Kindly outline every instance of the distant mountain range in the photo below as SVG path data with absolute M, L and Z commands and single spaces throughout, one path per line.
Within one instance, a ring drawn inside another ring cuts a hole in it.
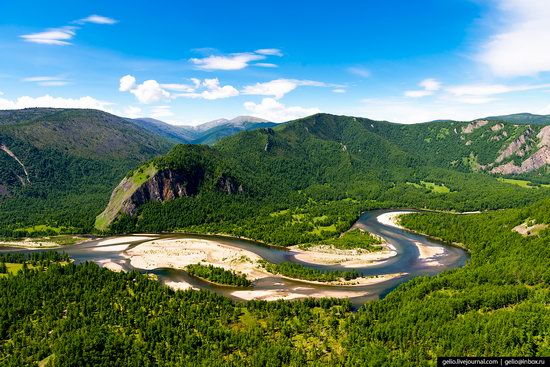
M 263 119 L 251 116 L 239 116 L 229 120 L 224 118 L 211 121 L 195 126 L 172 125 L 155 119 L 150 118 L 128 119 L 142 128 L 149 131 L 178 143 L 199 144 L 206 144 L 210 145 L 222 138 L 232 135 L 241 131 L 246 131 L 253 130 L 257 128 L 263 128 L 275 126 L 277 124 Z
M 484 118 L 486 120 L 497 121 L 501 121 L 520 124 L 539 124 L 541 125 L 550 124 L 550 115 L 540 115 L 528 113 L 518 113 L 516 114 L 504 115 L 496 116 L 492 116 Z

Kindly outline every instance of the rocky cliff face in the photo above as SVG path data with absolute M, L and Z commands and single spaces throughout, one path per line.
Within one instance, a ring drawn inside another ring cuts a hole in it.
M 501 165 L 492 169 L 490 173 L 505 174 L 519 174 L 534 171 L 546 165 L 550 165 L 550 126 L 545 126 L 537 135 L 538 143 L 539 144 L 533 147 L 538 150 L 522 162 L 520 166 L 518 166 L 511 162 Z M 530 139 L 534 132 L 530 127 L 523 135 L 504 150 L 496 161 L 496 163 L 500 163 L 503 159 L 515 154 L 520 157 L 525 156 L 532 148 L 526 142 Z
M 181 172 L 170 170 L 164 170 L 159 172 L 149 179 L 136 190 L 131 196 L 122 202 L 121 212 L 131 215 L 135 214 L 139 206 L 148 202 L 162 202 L 175 199 L 179 197 L 192 196 L 198 191 L 198 187 L 200 183 L 198 177 L 187 177 Z
M 166 169 L 158 172 L 142 184 L 126 199 L 122 201 L 119 213 L 125 213 L 129 215 L 135 215 L 139 207 L 144 204 L 150 202 L 163 202 L 172 200 L 182 197 L 188 197 L 196 195 L 206 179 L 206 173 L 202 170 L 196 170 L 191 174 L 176 170 Z M 223 173 L 216 181 L 215 190 L 229 194 L 235 194 L 244 192 L 243 186 L 230 176 Z M 124 180 L 119 186 L 124 185 Z

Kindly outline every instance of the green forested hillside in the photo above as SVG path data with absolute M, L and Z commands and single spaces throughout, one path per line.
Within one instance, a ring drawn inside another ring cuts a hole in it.
M 50 361 L 53 366 L 96 365 L 134 366 L 138 365 L 183 366 L 209 365 L 248 366 L 342 365 L 355 366 L 435 366 L 436 356 L 548 356 L 550 352 L 550 262 L 550 230 L 546 229 L 535 235 L 523 236 L 512 229 L 525 222 L 549 223 L 548 208 L 550 201 L 546 199 L 524 208 L 467 215 L 428 213 L 408 215 L 401 222 L 411 228 L 451 241 L 459 241 L 471 251 L 472 259 L 465 267 L 430 277 L 419 277 L 400 286 L 383 300 L 369 302 L 354 314 L 345 300 L 278 302 L 251 301 L 243 304 L 234 304 L 227 299 L 205 291 L 174 292 L 145 276 L 134 273 L 114 273 L 92 264 L 53 266 L 42 272 L 28 270 L 0 280 L 0 365 L 21 366 Z
M 0 152 L 0 236 L 16 236 L 44 234 L 48 232 L 90 232 L 95 217 L 107 203 L 111 191 L 128 170 L 151 158 L 168 150 L 172 143 L 137 127 L 124 119 L 103 112 L 91 110 L 43 109 L 28 109 L 16 111 L 3 111 L 0 115 L 0 144 L 3 148 Z M 37 230 L 36 225 L 43 225 Z
M 512 141 L 524 132 L 518 126 L 501 123 L 500 131 L 494 132 L 491 125 L 472 128 L 470 123 L 433 123 L 417 125 L 401 125 L 351 117 L 320 114 L 272 128 L 238 134 L 222 140 L 209 150 L 209 155 L 218 157 L 215 164 L 216 178 L 228 174 L 243 186 L 243 193 L 229 194 L 212 189 L 212 184 L 201 186 L 197 195 L 191 195 L 165 202 L 150 202 L 140 207 L 138 216 L 121 215 L 111 227 L 113 231 L 149 231 L 183 229 L 204 232 L 220 232 L 249 237 L 276 244 L 285 245 L 315 241 L 339 234 L 351 224 L 363 210 L 380 207 L 409 207 L 464 211 L 517 207 L 547 196 L 550 190 L 541 186 L 531 190 L 503 181 L 470 165 L 470 156 L 484 164 L 495 159 L 506 142 L 491 140 L 492 136 L 505 130 Z M 163 168 L 188 165 L 198 153 L 192 147 L 175 149 L 160 160 Z M 538 170 L 532 174 L 544 181 L 549 175 Z M 465 136 L 476 143 L 466 144 Z

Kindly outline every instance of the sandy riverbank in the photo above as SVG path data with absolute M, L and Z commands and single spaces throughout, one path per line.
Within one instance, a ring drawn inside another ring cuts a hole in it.
M 431 246 L 425 245 L 419 242 L 414 242 L 419 251 L 419 258 L 425 266 L 439 266 L 443 265 L 438 261 L 438 257 L 442 257 L 445 253 L 445 249 L 440 246 Z
M 124 236 L 122 237 L 108 238 L 97 243 L 97 246 L 104 246 L 113 245 L 126 244 L 134 242 L 142 241 L 156 238 L 153 236 Z
M 296 246 L 289 248 L 295 259 L 311 264 L 322 265 L 340 265 L 346 268 L 358 268 L 380 263 L 397 255 L 394 247 L 389 244 L 382 244 L 382 251 L 370 252 L 362 249 L 344 250 L 337 249 L 332 246 L 323 245 L 311 247 L 306 250 L 301 249 Z
M 249 251 L 223 244 L 214 241 L 199 239 L 164 239 L 151 241 L 138 245 L 125 253 L 130 259 L 131 265 L 137 268 L 149 270 L 157 268 L 169 268 L 182 269 L 189 265 L 199 263 L 216 266 L 229 270 L 237 271 L 246 275 L 248 279 L 253 280 L 257 279 L 260 275 L 257 267 L 257 263 L 261 257 Z
M 402 229 L 404 229 L 404 227 L 398 224 L 399 222 L 399 216 L 406 214 L 410 214 L 412 212 L 402 211 L 394 211 L 396 212 L 391 212 L 382 214 L 377 217 L 377 221 L 382 224 L 385 225 L 394 227 Z
M 115 262 L 114 260 L 110 259 L 107 259 L 99 261 L 98 262 L 99 265 L 108 269 L 115 272 L 121 272 L 125 269 L 121 265 Z
M 0 240 L 0 247 L 11 247 L 21 249 L 32 250 L 37 249 L 60 248 L 73 245 L 71 244 L 62 245 L 54 241 L 56 236 L 51 237 L 25 238 L 18 240 Z M 72 238 L 78 243 L 90 241 L 90 238 L 74 235 Z M 71 235 L 64 236 L 61 237 L 71 237 Z

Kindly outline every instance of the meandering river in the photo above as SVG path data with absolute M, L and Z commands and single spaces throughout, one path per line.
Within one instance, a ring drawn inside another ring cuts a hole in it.
M 400 284 L 421 275 L 433 275 L 446 270 L 463 266 L 470 256 L 463 250 L 390 225 L 381 223 L 377 217 L 394 211 L 391 210 L 377 210 L 364 213 L 354 225 L 383 238 L 394 248 L 397 254 L 391 258 L 361 267 L 353 268 L 365 276 L 376 276 L 399 273 L 404 274 L 388 280 L 366 285 L 351 285 L 347 286 L 318 284 L 290 279 L 275 275 L 254 281 L 252 289 L 246 292 L 292 294 L 294 298 L 323 295 L 340 297 L 349 297 L 353 305 L 358 306 L 368 300 L 383 297 Z M 219 286 L 188 275 L 184 270 L 164 268 L 149 270 L 135 269 L 131 264 L 126 253 L 133 248 L 141 244 L 152 240 L 185 238 L 190 239 L 206 239 L 252 252 L 270 262 L 277 263 L 288 261 L 323 270 L 350 270 L 339 265 L 317 265 L 303 262 L 297 259 L 294 252 L 285 249 L 266 246 L 252 241 L 222 236 L 179 234 L 147 234 L 148 239 L 138 238 L 134 239 L 130 238 L 123 243 L 119 242 L 117 246 L 103 245 L 105 239 L 94 240 L 56 250 L 67 252 L 77 263 L 89 261 L 104 264 L 107 259 L 118 264 L 125 270 L 137 270 L 141 272 L 155 274 L 162 283 L 186 282 L 195 288 L 205 288 L 237 300 L 242 300 L 242 288 Z M 438 248 L 436 254 L 427 259 L 421 253 L 420 248 Z M 0 252 L 23 251 L 5 248 Z M 127 244 L 130 246 L 118 246 Z

